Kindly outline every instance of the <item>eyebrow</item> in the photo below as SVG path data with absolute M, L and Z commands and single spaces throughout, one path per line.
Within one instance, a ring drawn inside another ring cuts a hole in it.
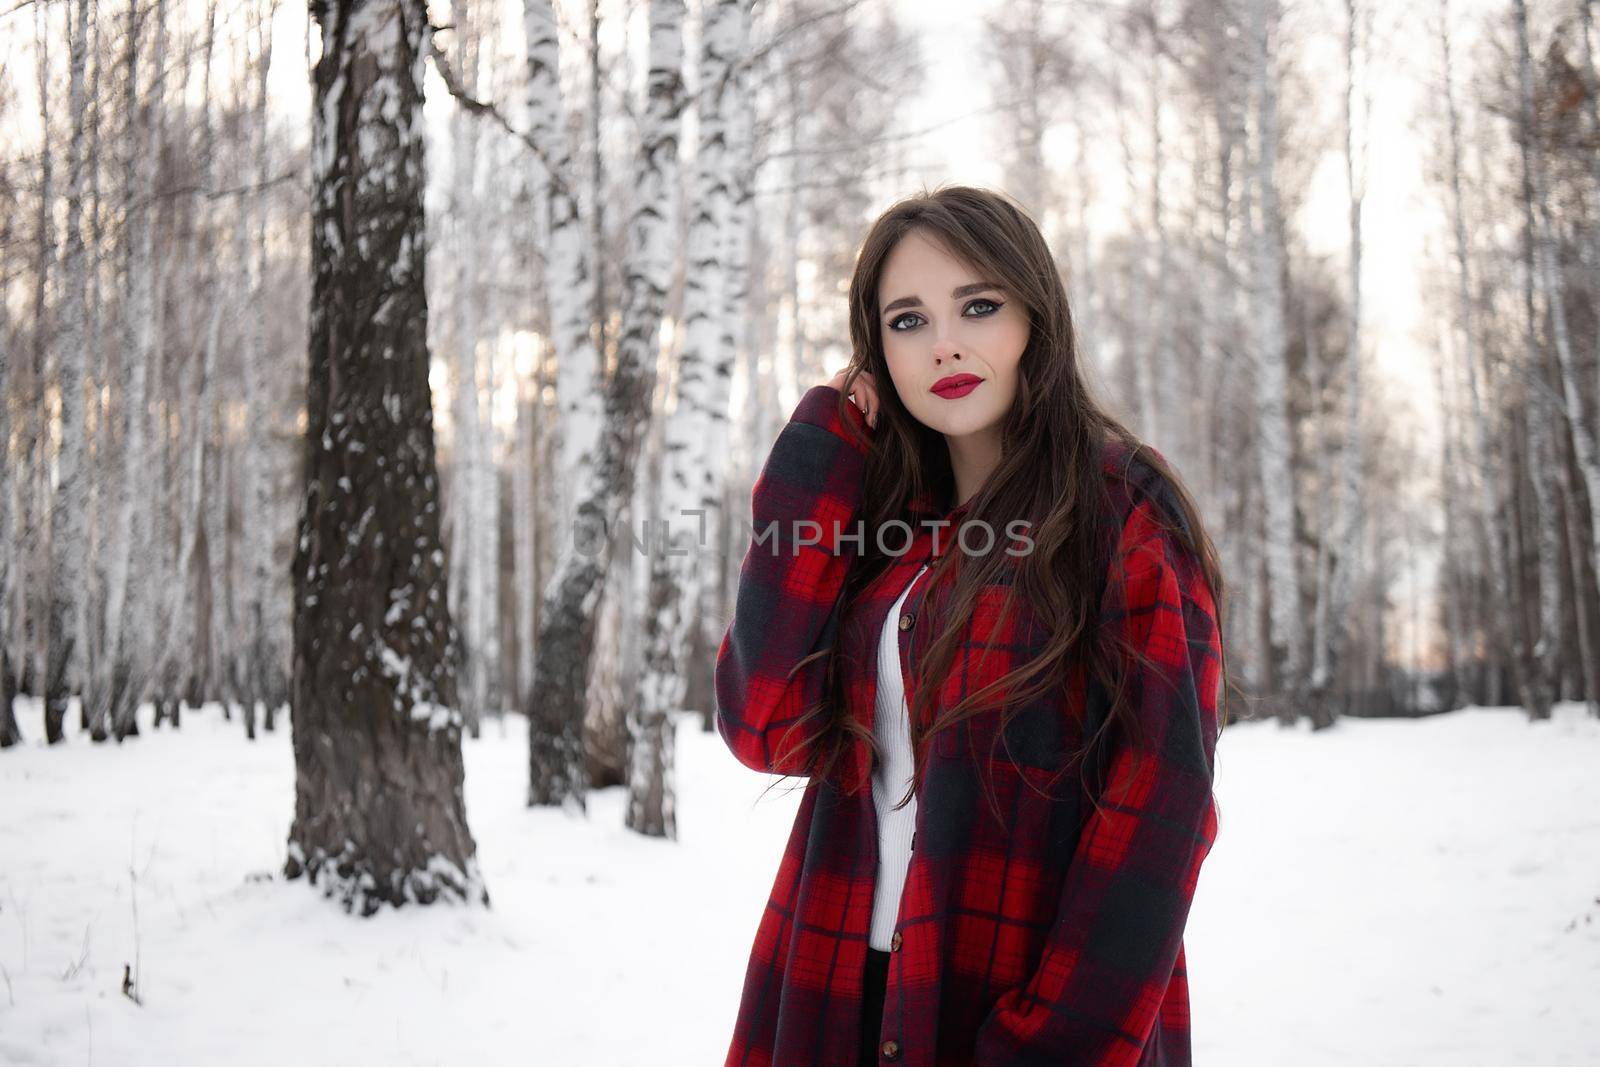
M 989 290 L 1004 291 L 1002 287 L 993 283 L 979 282 L 958 287 L 951 292 L 952 299 L 956 299 L 979 292 Z M 922 302 L 918 296 L 912 295 L 891 302 L 883 307 L 880 314 L 885 314 L 904 307 L 912 307 L 921 306 Z

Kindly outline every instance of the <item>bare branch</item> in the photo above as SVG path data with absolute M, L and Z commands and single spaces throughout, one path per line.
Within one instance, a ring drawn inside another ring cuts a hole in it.
M 466 92 L 444 52 L 432 36 L 450 27 L 434 25 L 430 27 L 429 55 L 450 93 L 468 113 L 491 119 L 509 134 L 529 149 L 540 162 L 547 177 L 562 193 L 577 202 L 577 195 L 567 184 L 565 176 L 559 173 L 538 145 L 525 133 L 516 129 L 494 102 L 480 100 Z

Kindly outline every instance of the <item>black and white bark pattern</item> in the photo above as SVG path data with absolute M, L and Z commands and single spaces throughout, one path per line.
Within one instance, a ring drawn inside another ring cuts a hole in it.
M 568 149 L 566 109 L 561 90 L 557 17 L 553 0 L 523 0 L 528 70 L 527 84 L 528 136 L 537 149 L 534 161 L 543 209 L 546 289 L 551 318 L 550 333 L 557 360 L 557 396 L 561 414 L 559 431 L 562 479 L 548 498 L 560 501 L 559 513 L 566 519 L 572 515 L 577 496 L 589 480 L 602 430 L 600 355 L 591 334 L 594 290 L 600 274 L 596 250 L 587 249 L 575 178 L 578 170 Z
M 545 597 L 538 640 L 539 650 L 530 702 L 530 805 L 552 804 L 586 809 L 587 777 L 581 740 L 588 676 L 593 654 L 596 609 L 615 542 L 626 543 L 618 530 L 618 521 L 633 493 L 637 454 L 649 417 L 656 379 L 661 319 L 672 268 L 679 123 L 684 99 L 682 80 L 683 0 L 651 0 L 647 95 L 633 177 L 635 197 L 629 222 L 623 315 L 615 368 L 605 392 L 605 423 L 592 473 L 577 488 L 572 529 L 561 531 L 561 551 Z
M 668 775 L 672 737 L 668 716 L 681 709 L 687 685 L 688 653 L 710 567 L 712 536 L 720 513 L 723 455 L 702 452 L 704 443 L 727 433 L 716 428 L 727 420 L 732 351 L 718 324 L 727 306 L 721 292 L 729 275 L 728 252 L 737 159 L 729 153 L 728 131 L 742 109 L 743 82 L 734 76 L 748 46 L 747 0 L 722 0 L 706 7 L 702 23 L 698 90 L 698 140 L 688 230 L 684 306 L 686 340 L 678 360 L 677 405 L 664 427 L 659 532 L 652 542 L 649 588 L 644 615 L 644 660 L 636 702 L 628 718 L 630 744 L 628 827 L 652 836 L 676 837 L 672 783 Z

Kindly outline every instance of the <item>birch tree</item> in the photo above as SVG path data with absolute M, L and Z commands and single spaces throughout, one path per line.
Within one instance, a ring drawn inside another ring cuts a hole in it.
M 24 537 L 19 588 L 24 634 L 35 629 L 39 602 L 53 602 L 52 591 L 40 582 L 41 573 L 48 570 L 51 545 L 48 510 L 48 391 L 53 358 L 50 292 L 51 281 L 57 274 L 58 253 L 55 222 L 55 139 L 50 90 L 53 72 L 49 11 L 41 5 L 34 10 L 35 72 L 41 142 L 34 221 L 31 308 L 33 327 L 28 343 L 27 392 L 30 401 L 24 415 L 26 450 L 20 487 L 23 494 L 19 511 Z M 61 680 L 47 633 L 43 643 L 34 636 L 28 643 L 28 669 L 38 690 L 42 679 L 47 708 L 65 702 L 59 690 Z M 52 604 L 44 612 L 54 612 Z
M 493 232 L 485 226 L 490 188 L 479 189 L 479 159 L 485 148 L 477 119 L 458 109 L 452 116 L 452 226 L 455 269 L 448 340 L 453 374 L 451 477 L 449 511 L 452 611 L 461 622 L 463 640 L 460 688 L 464 720 L 473 735 L 489 702 L 491 683 L 498 664 L 498 499 L 492 440 L 493 351 L 480 366 L 480 339 L 493 339 L 493 322 L 484 322 L 484 261 L 494 249 Z M 455 40 L 455 83 L 474 96 L 479 92 L 484 34 L 480 23 L 490 11 L 458 0 L 451 8 Z
M 427 16 L 421 0 L 320 0 L 311 7 L 322 33 L 313 108 L 312 309 L 304 464 L 305 494 L 294 567 L 293 741 L 296 765 L 296 806 L 284 874 L 307 880 L 363 916 L 387 904 L 430 903 L 442 897 L 488 903 L 464 813 L 461 719 L 456 707 L 454 644 L 440 527 L 426 338 L 423 88 Z
M 266 203 L 269 162 L 267 135 L 268 82 L 272 60 L 272 30 L 277 0 L 251 0 L 257 6 L 252 15 L 258 41 L 251 146 L 253 191 L 248 195 L 241 228 L 241 291 L 247 293 L 244 358 L 246 444 L 242 451 L 241 489 L 247 521 L 243 524 L 243 630 L 238 674 L 247 736 L 254 736 L 256 707 L 259 702 L 267 714 L 286 695 L 279 668 L 284 655 L 273 611 L 276 603 L 273 564 L 274 547 L 271 494 L 273 455 L 270 358 L 266 343 L 266 317 L 268 313 Z
M 70 86 L 69 90 L 71 131 L 69 139 L 61 325 L 57 379 L 60 397 L 60 443 L 52 525 L 52 579 L 49 688 L 45 718 L 47 740 L 53 744 L 63 739 L 67 695 L 83 693 L 83 666 L 87 652 L 87 500 L 83 476 L 85 429 L 83 400 L 85 351 L 88 344 L 87 315 L 89 265 L 84 240 L 88 36 L 91 10 L 89 0 L 78 0 L 69 11 Z
M 530 804 L 587 805 L 582 743 L 586 685 L 593 652 L 596 603 L 617 536 L 618 521 L 632 495 L 638 451 L 655 385 L 662 309 L 672 266 L 673 211 L 676 200 L 678 126 L 685 95 L 681 81 L 683 0 L 650 0 L 647 90 L 633 177 L 635 198 L 630 218 L 622 324 L 616 363 L 605 392 L 605 425 L 593 467 L 576 489 L 572 537 L 565 536 L 542 609 L 535 677 L 528 711 L 530 722 Z
M 719 512 L 723 457 L 704 454 L 700 447 L 726 422 L 732 359 L 718 322 L 726 307 L 723 292 L 738 158 L 729 154 L 728 131 L 742 109 L 737 68 L 744 61 L 748 38 L 748 0 L 717 0 L 703 7 L 698 88 L 698 144 L 691 186 L 683 319 L 687 336 L 677 361 L 677 407 L 664 426 L 660 508 L 662 537 L 652 543 L 642 676 L 628 722 L 630 744 L 629 791 L 626 825 L 647 835 L 675 837 L 670 760 L 670 714 L 681 708 L 687 687 L 688 651 L 710 569 L 706 565 L 712 519 Z
M 561 91 L 558 25 L 553 0 L 523 0 L 528 69 L 527 86 L 528 138 L 535 149 L 533 164 L 542 193 L 541 216 L 546 220 L 542 230 L 545 258 L 546 295 L 551 317 L 550 333 L 558 370 L 557 395 L 560 406 L 560 467 L 566 487 L 588 485 L 602 427 L 600 353 L 591 336 L 590 314 L 600 270 L 587 248 L 578 192 L 571 182 L 576 169 L 568 147 L 566 110 Z M 574 497 L 559 486 L 551 486 L 564 533 L 569 529 Z
M 14 715 L 13 704 L 17 689 L 11 650 L 15 622 L 11 599 L 12 563 L 15 548 L 11 445 L 10 389 L 12 382 L 13 329 L 6 302 L 0 299 L 0 534 L 5 540 L 0 546 L 0 749 L 9 748 L 23 739 Z M 13 190 L 10 161 L 0 160 L 0 248 L 13 240 L 16 199 Z M 11 92 L 9 80 L 0 76 L 0 118 L 8 112 Z M 0 60 L 0 75 L 6 71 Z
M 1586 546 L 1595 565 L 1600 566 L 1600 449 L 1596 442 L 1594 425 L 1581 392 L 1563 282 L 1557 260 L 1542 130 L 1535 100 L 1525 0 L 1514 0 L 1513 8 L 1517 39 L 1519 130 L 1531 211 L 1532 268 L 1544 293 L 1560 384 L 1560 410 L 1575 452 L 1588 506 L 1590 536 Z
M 1295 471 L 1287 406 L 1288 385 L 1283 318 L 1283 250 L 1276 167 L 1279 134 L 1276 62 L 1276 43 L 1279 15 L 1277 0 L 1251 0 L 1252 82 L 1256 124 L 1250 176 L 1254 210 L 1250 292 L 1254 316 L 1255 394 L 1259 436 L 1257 447 L 1262 505 L 1265 513 L 1266 589 L 1271 621 L 1268 639 L 1279 688 L 1289 694 L 1287 707 L 1295 707 L 1302 682 L 1301 590 L 1296 556 Z
M 1362 214 L 1366 180 L 1366 133 L 1371 100 L 1363 77 L 1358 85 L 1358 62 L 1364 70 L 1368 45 L 1368 17 L 1359 0 L 1346 0 L 1345 68 L 1346 78 L 1343 97 L 1344 155 L 1349 235 L 1348 277 L 1349 309 L 1345 357 L 1344 427 L 1332 525 L 1319 549 L 1313 651 L 1307 698 L 1314 725 L 1330 725 L 1334 719 L 1327 697 L 1349 627 L 1349 614 L 1360 541 L 1360 512 L 1364 450 L 1362 430 Z
M 1536 719 L 1548 718 L 1556 695 L 1553 663 L 1559 620 L 1558 514 L 1553 472 L 1558 455 L 1551 437 L 1555 411 L 1545 383 L 1544 358 L 1538 334 L 1540 317 L 1537 305 L 1541 262 L 1538 187 L 1532 142 L 1535 137 L 1531 100 L 1531 61 L 1527 44 L 1526 9 L 1523 0 L 1513 0 L 1512 10 L 1517 40 L 1519 101 L 1517 131 L 1521 149 L 1521 202 L 1525 252 L 1523 286 L 1525 375 L 1528 385 L 1527 470 L 1535 504 L 1537 577 L 1537 628 L 1530 666 L 1533 672 L 1527 688 L 1529 714 Z
M 1484 556 L 1483 565 L 1498 605 L 1512 605 L 1509 562 L 1496 523 L 1501 512 L 1495 491 L 1502 462 L 1479 381 L 1486 378 L 1486 364 L 1481 358 L 1473 295 L 1472 259 L 1467 227 L 1462 122 L 1455 94 L 1455 65 L 1451 42 L 1451 0 L 1439 0 L 1439 30 L 1443 101 L 1446 115 L 1448 204 L 1451 230 L 1455 288 L 1455 326 L 1462 356 L 1462 379 L 1466 383 L 1469 405 L 1467 422 L 1472 428 L 1471 444 L 1478 499 L 1472 514 L 1478 526 L 1478 541 Z M 1520 626 L 1512 625 L 1502 611 L 1492 611 L 1488 621 L 1499 646 L 1511 650 L 1511 659 L 1520 681 L 1528 658 Z
M 721 304 L 717 316 L 719 333 L 712 373 L 714 400 L 710 403 L 711 429 L 700 442 L 702 464 L 722 474 L 717 521 L 719 563 L 736 563 L 730 550 L 731 509 L 727 507 L 729 477 L 733 469 L 730 453 L 734 435 L 729 409 L 740 349 L 746 345 L 745 329 L 749 316 L 752 207 L 755 177 L 756 107 L 751 63 L 736 64 L 729 73 L 732 81 L 725 104 L 726 157 L 732 163 L 722 248 Z M 722 609 L 732 590 L 728 566 L 718 566 L 716 586 L 706 585 L 700 643 L 714 658 L 725 624 Z M 706 701 L 703 729 L 714 730 L 714 694 L 710 679 L 702 676 Z M 745 29 L 748 33 L 751 19 L 748 7 L 744 12 Z
M 144 556 L 149 547 L 150 508 L 140 485 L 147 469 L 149 370 L 155 357 L 160 309 L 156 285 L 162 267 L 156 258 L 154 209 L 161 109 L 157 99 L 161 83 L 155 76 L 140 94 L 137 3 L 130 7 L 125 59 L 127 70 L 127 106 L 124 142 L 129 150 L 125 170 L 128 228 L 123 245 L 122 282 L 125 305 L 121 354 L 124 361 L 120 410 L 124 424 L 115 518 L 110 540 L 105 613 L 106 630 L 90 718 L 91 733 L 99 740 L 109 731 L 120 740 L 137 732 L 136 710 L 146 683 L 146 663 L 141 661 L 141 643 L 150 636 L 139 629 L 148 608 L 149 570 Z M 165 61 L 165 0 L 155 0 L 152 10 L 153 72 L 161 72 Z

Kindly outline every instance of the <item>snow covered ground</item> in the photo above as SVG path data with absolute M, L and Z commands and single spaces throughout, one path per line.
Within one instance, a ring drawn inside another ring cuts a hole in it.
M 368 1064 L 719 1065 L 732 1029 L 746 955 L 789 828 L 801 783 L 791 779 L 755 801 L 771 779 L 739 767 L 717 739 L 686 719 L 678 732 L 678 842 L 643 839 L 622 830 L 622 789 L 594 792 L 588 820 L 524 806 L 526 746 L 520 717 L 491 725 L 466 749 L 467 806 L 493 908 L 411 908 L 361 921 L 279 874 L 292 810 L 293 765 L 287 728 L 252 745 L 212 707 L 186 715 L 183 729 L 97 746 L 79 734 L 53 750 L 43 746 L 37 705 L 18 702 L 27 744 L 0 754 L 0 1059 L 9 1064 L 197 1065 Z M 1198 1066 L 1600 1064 L 1600 725 L 1567 704 L 1552 722 L 1529 727 L 1513 709 L 1471 709 L 1419 721 L 1347 721 L 1321 735 L 1264 722 L 1231 726 L 1219 750 L 1220 839 L 1204 869 L 1187 935 Z M 120 995 L 123 965 L 137 961 L 142 1007 Z

